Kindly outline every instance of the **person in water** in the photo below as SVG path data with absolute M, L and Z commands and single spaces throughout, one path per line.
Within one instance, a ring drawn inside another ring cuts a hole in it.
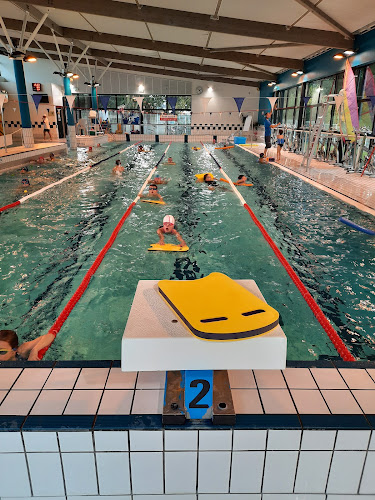
M 277 154 L 276 161 L 280 161 L 281 159 L 281 152 L 285 141 L 283 131 L 282 129 L 279 129 L 277 137 Z
M 152 198 L 156 198 L 160 201 L 164 201 L 161 195 L 159 194 L 158 189 L 156 184 L 150 184 L 148 193 L 146 195 L 142 194 L 140 194 L 140 198 L 146 198 L 144 197 Z
M 138 152 L 144 152 L 145 151 L 142 145 L 139 145 L 138 148 Z
M 124 168 L 121 164 L 121 160 L 116 160 L 116 162 L 115 166 L 112 170 L 112 173 L 116 175 L 120 175 L 124 172 Z
M 175 236 L 179 242 L 181 247 L 186 246 L 185 242 L 175 227 L 175 220 L 173 216 L 171 215 L 166 215 L 163 220 L 163 225 L 158 228 L 157 233 L 159 237 L 159 241 L 158 243 L 159 245 L 163 245 L 165 244 L 164 237 L 166 234 L 170 234 Z
M 195 146 L 191 148 L 195 151 L 197 151 L 201 148 L 199 148 Z
M 238 178 L 237 182 L 234 184 L 238 185 L 242 185 L 246 183 L 247 179 L 248 178 L 244 175 L 239 175 Z
M 25 167 L 22 167 L 20 172 L 23 173 L 28 173 L 29 171 L 28 167 L 27 166 L 23 166 Z
M 21 180 L 22 184 L 22 185 L 26 186 L 30 186 L 30 182 L 29 179 L 25 178 Z
M 203 182 L 208 185 L 208 189 L 213 190 L 216 188 L 214 187 L 218 187 L 218 184 L 212 174 L 208 173 L 206 173 L 203 178 Z
M 158 175 L 153 178 L 152 180 L 148 181 L 151 184 L 166 184 L 168 183 L 170 179 L 162 178 Z
M 259 159 L 259 163 L 266 164 L 270 162 L 276 161 L 275 160 L 275 158 L 271 158 L 267 157 L 264 156 L 264 153 L 261 153 Z
M 51 344 L 55 338 L 55 335 L 49 333 L 41 336 L 31 341 L 26 342 L 19 346 L 19 341 L 16 332 L 12 330 L 0 330 L 0 361 L 14 361 L 18 359 L 27 359 L 30 361 L 39 361 L 39 351 Z
M 172 164 L 176 163 L 174 162 L 172 157 L 169 157 L 167 161 L 167 163 Z

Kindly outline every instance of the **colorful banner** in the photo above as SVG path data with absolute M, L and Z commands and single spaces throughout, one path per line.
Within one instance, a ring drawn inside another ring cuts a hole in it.
M 136 102 L 137 102 L 141 112 L 143 113 L 142 108 L 142 104 L 144 97 L 135 97 Z
M 355 135 L 355 131 L 359 131 L 359 120 L 357 99 L 356 88 L 356 80 L 348 58 L 346 64 L 344 78 L 344 84 L 343 119 L 345 124 L 346 130 L 346 134 L 351 142 L 354 142 L 356 139 Z
M 311 98 L 311 97 L 306 96 L 304 97 L 303 98 L 304 106 L 306 107 L 308 103 Z
M 374 110 L 375 102 L 375 83 L 374 76 L 372 72 L 370 67 L 367 67 L 365 76 L 364 87 L 364 93 L 363 97 L 370 100 L 370 104 L 364 102 L 363 105 L 367 104 L 371 120 L 370 128 L 372 128 L 372 123 L 374 119 L 375 109 Z
M 175 110 L 177 101 L 177 97 L 172 96 L 168 96 L 167 99 L 168 102 L 172 109 L 172 113 L 175 114 Z
M 38 113 L 38 108 L 40 103 L 43 96 L 42 95 L 34 94 L 33 96 L 32 94 L 32 99 L 33 99 L 36 110 Z
M 340 109 L 344 99 L 344 96 L 339 94 L 340 95 L 335 95 L 334 98 L 337 111 L 340 115 L 341 110 L 342 109 Z
M 111 96 L 107 95 L 101 95 L 100 94 L 99 99 L 102 105 L 105 112 L 107 111 L 109 101 Z
M 278 97 L 268 97 L 271 107 L 271 111 L 273 112 L 275 106 L 276 100 L 277 102 Z
M 233 99 L 235 100 L 238 110 L 239 114 L 241 112 L 241 108 L 243 104 L 245 98 L 243 97 L 234 97 Z
M 72 109 L 72 106 L 74 102 L 76 96 L 74 95 L 68 95 L 64 96 L 66 97 L 70 110 Z

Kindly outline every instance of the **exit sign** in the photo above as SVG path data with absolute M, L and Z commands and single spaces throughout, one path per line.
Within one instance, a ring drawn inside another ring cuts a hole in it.
M 32 83 L 32 88 L 34 92 L 38 92 L 42 91 L 42 84 L 40 83 Z

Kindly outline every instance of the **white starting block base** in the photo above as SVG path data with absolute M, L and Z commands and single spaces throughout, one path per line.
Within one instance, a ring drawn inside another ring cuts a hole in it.
M 158 280 L 141 280 L 138 284 L 122 341 L 121 371 L 161 371 L 184 370 L 229 370 L 252 369 L 284 369 L 286 365 L 287 339 L 280 326 L 266 334 L 248 339 L 236 341 L 207 341 L 194 337 L 170 308 L 161 296 L 158 290 Z M 264 299 L 254 280 L 235 280 L 240 284 L 259 298 Z

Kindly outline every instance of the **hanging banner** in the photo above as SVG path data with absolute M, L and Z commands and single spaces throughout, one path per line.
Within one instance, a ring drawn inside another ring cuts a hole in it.
M 243 97 L 234 97 L 233 99 L 235 100 L 239 114 L 241 112 L 241 108 L 245 98 Z
M 375 83 L 374 76 L 372 72 L 370 67 L 367 67 L 365 76 L 364 87 L 363 97 L 370 100 L 370 103 L 366 102 L 362 102 L 362 116 L 366 113 L 368 107 L 371 123 L 370 128 L 374 119 L 375 111 L 374 107 L 375 105 Z
M 344 96 L 342 95 L 335 95 L 334 97 L 336 108 L 339 114 L 340 111 L 340 108 L 344 99 Z
M 3 106 L 6 96 L 6 94 L 0 93 L 0 111 L 3 107 Z
M 38 108 L 42 98 L 42 95 L 32 95 L 32 99 L 33 99 L 36 110 L 38 113 Z
M 99 99 L 102 105 L 105 112 L 107 111 L 108 104 L 111 96 L 107 95 L 101 95 L 100 94 Z
M 64 96 L 66 97 L 70 110 L 72 109 L 72 106 L 74 102 L 76 96 L 74 95 L 68 95 Z
M 138 105 L 140 109 L 141 113 L 143 113 L 142 106 L 142 104 L 144 97 L 137 97 L 133 98 L 135 99 L 138 104 Z
M 203 110 L 204 115 L 205 114 L 207 109 L 208 104 L 211 99 L 211 97 L 206 98 L 206 97 L 202 98 L 201 99 L 202 106 Z
M 344 108 L 348 110 L 343 112 L 345 113 L 347 119 L 348 119 L 347 111 L 349 112 L 352 125 L 353 129 L 359 131 L 359 119 L 357 99 L 356 88 L 356 81 L 354 73 L 350 65 L 349 59 L 347 59 L 344 77 L 344 89 L 345 93 L 344 104 Z
M 309 97 L 305 96 L 307 97 L 303 97 L 304 106 L 306 107 L 308 103 L 311 98 L 312 97 Z
M 175 110 L 177 101 L 177 97 L 172 96 L 168 96 L 167 99 L 168 102 L 172 109 L 172 113 L 175 114 Z
M 277 102 L 278 97 L 268 97 L 271 107 L 271 111 L 273 112 L 275 106 L 276 100 Z

